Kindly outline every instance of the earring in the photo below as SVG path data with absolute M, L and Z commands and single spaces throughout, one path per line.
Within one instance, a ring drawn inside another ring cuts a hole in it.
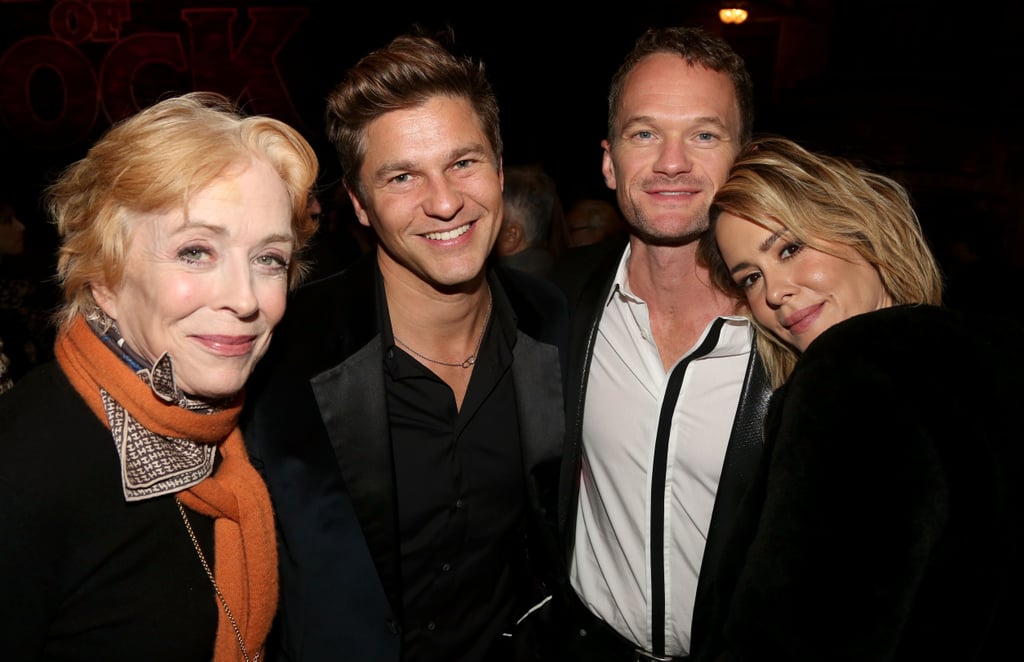
M 99 334 L 106 334 L 112 328 L 116 328 L 116 321 L 109 317 L 99 305 L 94 304 L 90 310 L 86 314 L 86 319 L 90 322 L 90 326 L 96 330 Z

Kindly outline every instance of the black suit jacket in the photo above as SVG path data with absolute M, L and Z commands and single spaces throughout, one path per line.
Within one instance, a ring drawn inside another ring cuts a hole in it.
M 579 493 L 579 480 L 582 458 L 582 432 L 588 375 L 598 326 L 610 294 L 617 268 L 627 244 L 626 238 L 617 238 L 564 252 L 551 277 L 565 291 L 570 310 L 570 351 L 566 384 L 566 423 L 567 439 L 560 480 L 558 521 L 565 569 L 570 566 L 575 538 L 575 527 Z M 766 372 L 755 347 L 751 354 L 717 492 L 698 584 L 693 623 L 691 652 L 696 651 L 706 639 L 711 603 L 719 572 L 719 564 L 740 503 L 748 489 L 762 450 L 761 424 L 771 391 Z M 566 582 L 565 590 L 572 590 Z
M 285 318 L 248 388 L 242 428 L 253 462 L 266 479 L 276 509 L 280 547 L 281 592 L 279 615 L 271 645 L 281 659 L 398 661 L 400 654 L 401 593 L 396 496 L 383 367 L 385 349 L 378 323 L 384 292 L 372 254 L 343 272 L 302 287 L 290 300 Z M 516 317 L 517 335 L 512 368 L 531 516 L 528 522 L 530 543 L 537 546 L 530 558 L 541 563 L 554 552 L 555 491 L 564 431 L 562 380 L 567 317 L 561 293 L 550 284 L 517 272 L 493 269 L 489 277 L 496 304 L 510 306 Z

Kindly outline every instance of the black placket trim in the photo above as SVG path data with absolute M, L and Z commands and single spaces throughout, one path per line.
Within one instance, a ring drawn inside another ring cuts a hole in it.
M 717 345 L 725 319 L 718 318 L 697 350 L 677 365 L 670 376 L 661 408 L 654 452 L 652 471 L 651 504 L 651 556 L 650 560 L 652 580 L 652 653 L 664 657 L 665 641 L 665 620 L 664 523 L 664 499 L 667 465 L 667 456 L 675 408 L 687 368 L 692 361 L 710 353 Z

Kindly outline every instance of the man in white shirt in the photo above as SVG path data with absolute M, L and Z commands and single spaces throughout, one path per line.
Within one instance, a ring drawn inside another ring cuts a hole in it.
M 694 657 L 707 637 L 706 624 L 718 560 L 732 524 L 732 516 L 760 454 L 760 423 L 770 389 L 752 340 L 754 332 L 737 303 L 714 288 L 695 255 L 699 237 L 707 229 L 709 204 L 740 149 L 753 135 L 753 84 L 741 58 L 722 40 L 696 28 L 656 28 L 642 35 L 612 80 L 602 171 L 630 227 L 629 241 L 569 251 L 557 266 L 554 278 L 567 293 L 573 317 L 567 392 L 568 440 L 563 468 L 559 518 L 564 540 L 574 622 L 567 630 L 566 657 L 591 661 L 673 660 Z

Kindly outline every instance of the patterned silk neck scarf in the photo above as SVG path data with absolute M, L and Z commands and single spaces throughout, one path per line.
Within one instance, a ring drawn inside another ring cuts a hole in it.
M 187 508 L 214 519 L 215 549 L 212 558 L 217 585 L 237 624 L 238 632 L 224 610 L 220 610 L 213 662 L 236 662 L 241 659 L 239 638 L 249 651 L 261 651 L 276 610 L 278 595 L 277 555 L 272 506 L 265 484 L 250 463 L 237 423 L 243 399 L 242 395 L 218 407 L 189 400 L 175 387 L 170 359 L 163 356 L 152 369 L 141 364 L 113 333 L 102 340 L 82 316 L 58 336 L 55 346 L 56 359 L 78 393 L 101 421 L 109 425 L 121 455 L 123 488 L 128 499 L 150 498 L 172 492 Z M 218 449 L 221 457 L 216 467 L 212 462 Z
M 100 385 L 99 390 L 107 420 L 120 458 L 123 494 L 128 502 L 138 501 L 166 494 L 174 494 L 197 484 L 211 475 L 214 468 L 217 447 L 215 443 L 202 443 L 188 437 L 160 434 L 140 423 L 107 389 Z M 126 366 L 135 372 L 160 400 L 176 407 L 203 415 L 211 415 L 225 409 L 187 398 L 175 384 L 172 359 L 165 353 L 152 366 L 126 346 L 115 325 L 104 325 L 99 322 L 90 322 L 89 326 L 98 339 Z

